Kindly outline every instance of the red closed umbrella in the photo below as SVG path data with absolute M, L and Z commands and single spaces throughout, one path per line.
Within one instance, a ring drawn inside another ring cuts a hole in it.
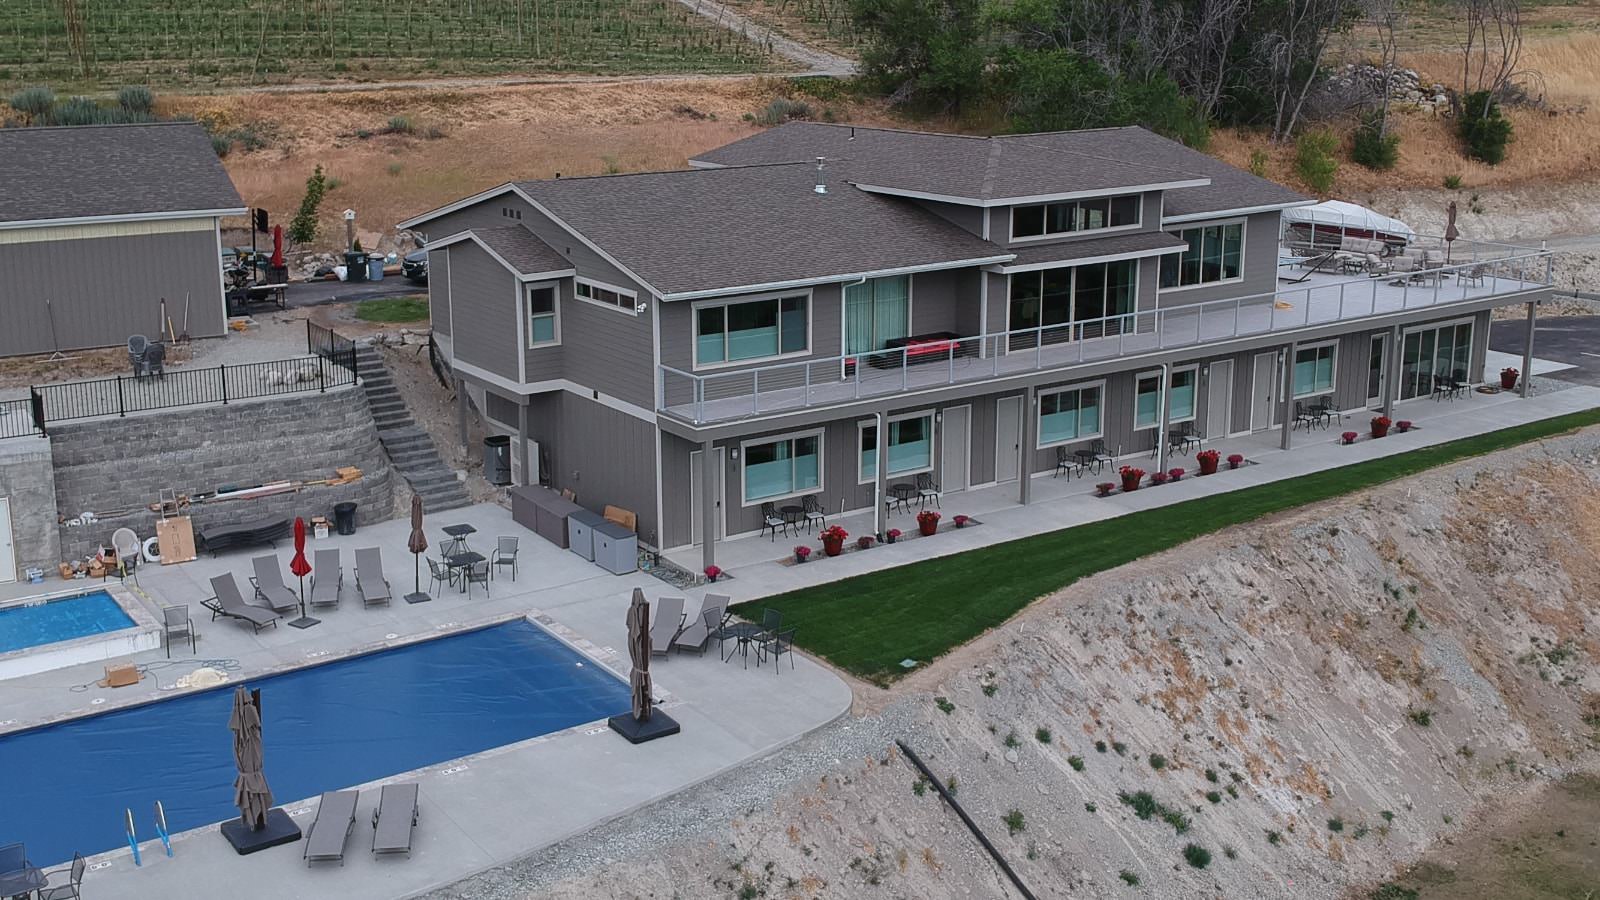
M 304 519 L 297 516 L 293 524 L 293 534 L 295 553 L 289 566 L 291 573 L 296 575 L 300 581 L 301 617 L 289 623 L 292 627 L 307 628 L 321 621 L 310 617 L 305 612 L 304 587 L 304 577 L 312 572 L 312 567 L 305 556 L 306 529 Z
M 283 253 L 283 233 L 281 225 L 274 225 L 273 230 L 273 251 L 270 261 L 270 265 L 274 267 L 281 267 L 285 265 L 285 259 Z

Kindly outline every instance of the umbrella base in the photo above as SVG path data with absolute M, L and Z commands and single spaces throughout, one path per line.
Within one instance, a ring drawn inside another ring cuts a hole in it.
M 631 713 L 609 717 L 608 723 L 612 729 L 620 734 L 633 744 L 638 744 L 679 733 L 681 729 L 679 723 L 658 709 L 653 711 L 650 718 L 641 724 Z
M 265 818 L 265 828 L 251 831 L 239 818 L 230 819 L 221 825 L 221 832 L 239 855 L 248 855 L 268 848 L 299 841 L 302 836 L 300 829 L 282 809 L 274 808 L 269 810 Z
M 303 616 L 288 622 L 289 626 L 301 629 L 309 628 L 320 623 L 322 620 L 303 615 Z
M 431 601 L 433 598 L 428 593 L 418 592 L 405 595 L 403 599 L 409 604 L 416 604 Z

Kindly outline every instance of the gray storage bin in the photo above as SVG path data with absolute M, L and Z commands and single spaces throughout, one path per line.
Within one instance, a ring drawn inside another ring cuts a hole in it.
M 611 573 L 620 575 L 634 572 L 637 568 L 637 538 L 635 533 L 610 521 L 604 521 L 593 527 L 594 555 L 595 563 Z
M 580 510 L 571 513 L 566 517 L 568 532 L 568 549 L 590 561 L 595 561 L 595 544 L 593 536 L 594 529 L 605 522 L 604 517 L 589 510 Z

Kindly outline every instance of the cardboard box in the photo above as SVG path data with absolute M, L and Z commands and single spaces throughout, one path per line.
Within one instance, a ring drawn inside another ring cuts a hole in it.
M 107 687 L 117 687 L 133 685 L 139 683 L 140 677 L 136 667 L 131 664 L 106 665 L 105 672 L 106 676 L 105 683 Z

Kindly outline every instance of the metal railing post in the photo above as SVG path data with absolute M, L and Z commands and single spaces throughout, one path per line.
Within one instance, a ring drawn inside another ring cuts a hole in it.
M 901 348 L 902 359 L 901 363 L 902 377 L 902 393 L 908 388 L 909 354 L 909 346 Z
M 117 393 L 118 397 L 119 417 L 125 417 L 126 412 L 125 407 L 123 383 L 123 376 L 119 375 L 116 378 Z
M 696 411 L 695 416 L 696 425 L 704 422 L 703 414 L 704 394 L 704 379 L 698 376 L 695 381 L 693 391 Z
M 225 406 L 228 402 L 226 371 L 226 365 L 219 365 L 219 373 L 221 386 L 222 402 Z
M 811 380 L 810 362 L 804 365 L 804 400 L 803 405 L 810 406 Z
M 859 399 L 861 394 L 860 385 L 861 371 L 865 358 L 868 354 L 864 353 L 857 356 L 852 372 L 852 376 L 854 384 L 854 398 Z

